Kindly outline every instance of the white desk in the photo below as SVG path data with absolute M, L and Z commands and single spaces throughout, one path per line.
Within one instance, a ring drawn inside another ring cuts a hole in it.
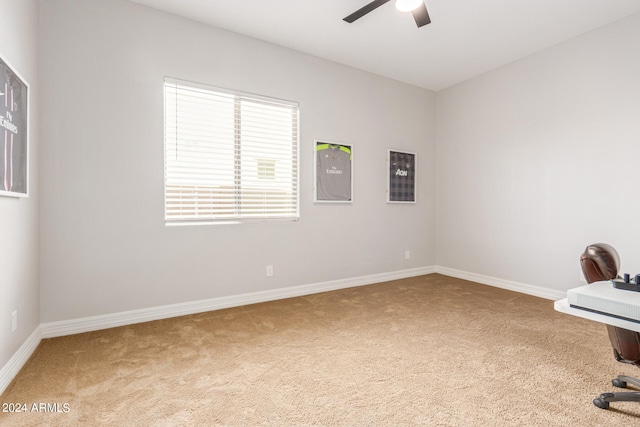
M 629 291 L 616 289 L 608 282 L 596 282 L 589 285 L 573 289 L 569 291 L 575 298 L 576 292 L 589 297 L 589 304 L 598 303 L 597 306 L 605 307 L 612 303 L 619 302 L 628 306 L 631 304 L 635 310 L 636 305 L 640 307 L 640 292 Z M 595 312 L 571 306 L 568 298 L 555 301 L 554 306 L 556 311 L 614 326 L 620 327 L 629 330 L 640 332 L 640 323 L 606 314 L 604 312 L 605 309 L 599 308 L 599 312 Z M 602 305 L 597 302 L 599 294 L 606 303 Z
M 629 330 L 640 332 L 640 323 L 638 323 L 601 314 L 588 311 L 570 306 L 566 298 L 554 302 L 554 307 L 556 311 L 595 321 L 606 324 L 623 328 Z

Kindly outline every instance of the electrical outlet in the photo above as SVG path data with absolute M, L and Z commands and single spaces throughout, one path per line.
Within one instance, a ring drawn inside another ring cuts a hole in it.
M 12 333 L 16 331 L 18 326 L 18 314 L 17 310 L 16 310 L 12 312 Z
M 268 277 L 272 277 L 274 275 L 274 271 L 273 266 L 267 266 L 266 269 L 266 276 Z
M 405 253 L 405 259 L 408 260 L 411 258 L 411 254 L 409 250 L 406 250 Z

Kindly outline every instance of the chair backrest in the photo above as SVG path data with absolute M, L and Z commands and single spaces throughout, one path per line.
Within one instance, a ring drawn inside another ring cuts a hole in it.
M 620 265 L 620 260 L 617 252 L 614 248 L 607 244 L 598 243 L 587 246 L 580 258 L 580 261 L 583 273 L 588 283 L 598 281 L 611 280 L 617 278 Z M 640 333 L 608 325 L 607 326 L 608 335 L 611 342 L 616 360 L 626 363 L 634 364 L 640 368 Z
M 614 279 L 618 276 L 618 272 L 620 265 L 620 260 L 617 251 L 610 245 L 601 243 L 598 243 L 587 246 L 584 252 L 580 257 L 580 261 L 583 273 L 588 283 Z

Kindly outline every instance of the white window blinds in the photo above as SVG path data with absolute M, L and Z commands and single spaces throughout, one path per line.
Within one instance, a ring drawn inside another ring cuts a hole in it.
M 165 78 L 164 91 L 165 103 L 165 223 L 214 222 L 298 218 L 298 104 L 259 96 L 229 91 Z

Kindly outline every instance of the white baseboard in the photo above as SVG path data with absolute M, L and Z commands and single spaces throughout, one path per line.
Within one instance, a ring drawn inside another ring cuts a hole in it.
M 229 296 L 129 311 L 41 324 L 42 338 L 49 338 L 80 333 L 144 322 L 210 311 L 288 298 L 341 289 L 435 273 L 436 266 L 425 267 L 324 282 Z
M 0 371 L 0 393 L 1 395 L 35 350 L 42 339 L 93 331 L 144 322 L 216 310 L 336 290 L 436 273 L 523 293 L 553 300 L 557 300 L 566 297 L 566 293 L 559 291 L 462 271 L 450 268 L 437 266 L 429 266 L 392 272 L 324 282 L 229 296 L 129 311 L 41 324 Z
M 435 271 L 437 273 L 470 281 L 531 295 L 555 301 L 566 297 L 566 292 L 512 281 L 497 278 L 463 271 L 441 266 L 436 266 Z
M 42 337 L 41 328 L 39 325 L 35 330 L 7 363 L 0 371 L 0 396 L 13 380 L 18 373 L 27 362 L 39 344 Z

